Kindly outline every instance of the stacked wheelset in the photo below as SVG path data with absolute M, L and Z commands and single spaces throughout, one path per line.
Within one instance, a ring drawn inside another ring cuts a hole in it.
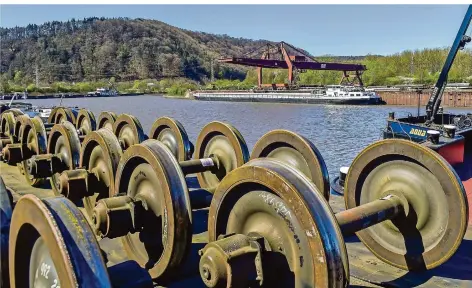
M 70 165 L 74 165 L 74 156 L 76 151 L 80 149 L 80 144 L 76 143 L 87 134 L 95 129 L 95 119 L 93 113 L 84 109 L 79 110 L 60 107 L 56 107 L 52 112 L 47 122 L 43 123 L 42 119 L 38 116 L 31 118 L 27 115 L 17 115 L 16 117 L 8 110 L 2 114 L 2 118 L 10 119 L 9 125 L 2 125 L 2 132 L 8 129 L 4 127 L 13 127 L 11 135 L 13 136 L 9 144 L 2 148 L 2 159 L 12 165 L 20 164 L 20 168 L 25 176 L 27 182 L 33 186 L 37 186 L 43 183 L 43 179 L 32 174 L 27 164 L 37 157 L 41 157 L 45 158 L 48 154 L 55 154 L 59 150 L 63 152 L 64 159 L 55 166 L 60 167 Z M 2 121 L 3 124 L 7 121 Z
M 447 261 L 458 248 L 467 227 L 467 204 L 464 188 L 452 169 L 442 157 L 423 146 L 403 140 L 385 140 L 372 144 L 361 152 L 352 163 L 345 181 L 345 193 L 346 211 L 334 214 L 328 205 L 329 190 L 326 166 L 320 153 L 310 141 L 294 133 L 281 130 L 272 131 L 265 135 L 256 143 L 249 162 L 232 166 L 236 159 L 231 138 L 212 133 L 203 133 L 197 142 L 195 160 L 180 161 L 165 142 L 151 139 L 131 146 L 122 154 L 116 170 L 113 194 L 95 198 L 95 206 L 82 215 L 74 204 L 62 197 L 40 201 L 32 196 L 20 200 L 17 205 L 46 208 L 61 225 L 47 224 L 59 235 L 70 233 L 56 227 L 75 227 L 69 218 L 59 215 L 71 213 L 82 223 L 90 221 L 92 229 L 79 229 L 89 242 L 80 244 L 80 251 L 91 251 L 73 254 L 68 252 L 75 244 L 64 243 L 62 247 L 72 259 L 72 264 L 53 261 L 55 268 L 62 264 L 73 273 L 53 270 L 64 282 L 73 279 L 80 285 L 110 286 L 110 277 L 95 241 L 96 237 L 121 238 L 131 259 L 136 260 L 158 282 L 177 278 L 188 253 L 191 241 L 192 213 L 192 194 L 186 185 L 184 171 L 211 175 L 198 177 L 199 182 L 213 194 L 209 208 L 208 225 L 209 242 L 200 252 L 201 257 L 199 267 L 201 278 L 208 287 L 288 286 L 329 287 L 347 286 L 349 282 L 349 265 L 343 235 L 357 234 L 370 250 L 383 261 L 405 270 L 420 270 L 431 269 Z M 73 259 L 90 254 L 95 270 L 87 271 Z M 40 249 L 14 248 L 10 249 L 10 260 L 22 251 L 29 256 Z M 11 227 L 30 226 L 32 220 L 22 221 L 13 215 Z M 14 279 L 27 279 L 25 272 L 9 273 Z M 85 283 L 85 275 L 104 282 Z M 249 158 L 247 151 L 240 150 L 244 163 Z M 48 248 L 57 250 L 57 243 L 50 241 Z M 115 148 L 122 147 L 121 141 L 115 141 Z M 83 200 L 97 195 L 81 195 Z M 71 212 L 57 211 L 59 206 Z M 241 147 L 242 137 L 235 136 Z M 39 222 L 51 222 L 49 217 Z
M 160 144 L 161 150 L 169 152 L 173 161 L 182 160 L 178 163 L 186 173 L 192 173 L 208 171 L 215 171 L 216 177 L 203 177 L 204 181 L 209 181 L 206 185 L 211 185 L 226 173 L 226 169 L 230 170 L 247 162 L 248 154 L 244 139 L 236 129 L 230 125 L 219 122 L 213 122 L 205 127 L 200 136 L 206 144 L 199 145 L 202 150 L 198 155 L 210 156 L 201 160 L 188 160 L 192 153 L 193 145 L 188 140 L 188 136 L 180 123 L 166 116 L 157 120 L 152 127 L 150 135 L 159 140 L 151 140 Z M 81 166 L 89 169 L 64 170 L 59 176 L 59 185 L 56 185 L 57 191 L 72 199 L 76 205 L 82 200 L 89 203 L 91 199 L 100 199 L 100 189 L 108 185 L 108 193 L 113 196 L 114 181 L 110 184 L 110 180 L 115 172 L 114 167 L 105 171 L 95 168 L 103 168 L 104 163 L 116 166 L 121 157 L 123 143 L 127 143 L 140 133 L 133 132 L 133 127 L 141 127 L 136 118 L 123 116 L 118 117 L 112 127 L 116 127 L 122 131 L 127 131 L 127 133 L 113 133 L 105 128 L 93 131 L 83 138 L 81 156 Z M 78 145 L 67 144 L 68 149 L 61 149 L 54 155 L 39 155 L 28 159 L 28 166 L 30 171 L 35 170 L 34 176 L 40 173 L 44 176 L 51 176 L 53 172 L 57 174 L 60 170 L 54 170 L 54 159 L 72 155 L 70 148 Z M 64 137 L 66 143 L 72 143 L 70 135 L 75 131 L 69 130 L 57 137 Z M 53 125 L 58 129 L 69 123 L 62 120 L 61 124 Z M 121 121 L 127 123 L 120 127 L 118 122 L 120 118 L 133 121 Z M 129 147 L 129 155 L 134 155 L 134 147 Z M 83 195 L 74 194 L 73 191 L 81 191 Z M 53 143 L 58 141 L 51 136 L 49 138 Z M 89 210 L 81 209 L 85 216 Z M 104 172 L 109 172 L 110 174 L 99 177 Z M 138 191 L 143 190 L 137 184 Z M 88 205 L 79 205 L 84 208 Z M 61 158 L 59 162 L 65 162 Z M 211 160 L 216 162 L 210 164 Z M 67 150 L 65 154 L 62 150 Z M 84 188 L 82 192 L 80 187 Z M 42 157 L 47 160 L 40 159 Z M 91 164 L 93 162 L 98 165 Z

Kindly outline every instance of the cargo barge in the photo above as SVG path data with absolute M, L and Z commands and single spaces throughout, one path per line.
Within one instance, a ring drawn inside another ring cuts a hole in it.
M 381 105 L 386 103 L 373 91 L 368 90 L 361 87 L 334 85 L 330 85 L 325 88 L 294 90 L 274 90 L 232 91 L 196 91 L 192 93 L 194 99 L 205 101 L 221 101 L 244 102 L 288 103 L 319 104 L 357 105 Z

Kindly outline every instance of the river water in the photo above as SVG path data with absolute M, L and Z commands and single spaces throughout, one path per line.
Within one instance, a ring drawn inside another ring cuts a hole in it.
M 147 135 L 154 121 L 159 117 L 168 116 L 178 120 L 184 125 L 191 141 L 195 144 L 199 132 L 208 122 L 217 120 L 229 123 L 236 127 L 244 137 L 250 152 L 258 139 L 264 134 L 273 129 L 287 129 L 298 133 L 310 139 L 320 151 L 328 167 L 331 179 L 337 175 L 340 166 L 349 166 L 351 162 L 360 151 L 372 142 L 382 138 L 382 130 L 386 125 L 386 120 L 389 112 L 394 111 L 397 117 L 405 116 L 409 113 L 417 115 L 417 107 L 391 106 L 356 106 L 297 104 L 261 103 L 213 102 L 166 98 L 159 96 L 144 95 L 140 96 L 100 98 L 81 98 L 63 99 L 63 105 L 91 109 L 97 118 L 101 111 L 112 111 L 118 114 L 127 113 L 136 116 L 140 121 Z M 39 106 L 46 106 L 59 105 L 59 99 L 48 99 L 36 100 L 30 99 L 31 104 Z M 445 111 L 459 113 L 472 112 L 472 109 L 445 108 Z

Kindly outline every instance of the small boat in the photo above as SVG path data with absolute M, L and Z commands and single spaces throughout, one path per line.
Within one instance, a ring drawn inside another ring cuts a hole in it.
M 99 88 L 95 90 L 97 91 L 89 92 L 88 92 L 86 96 L 89 97 L 96 97 L 113 96 L 117 96 L 118 94 L 118 92 L 114 89 L 103 88 Z
M 17 95 L 15 94 L 11 99 L 9 103 L 0 103 L 0 113 L 1 113 L 10 109 L 18 109 L 22 111 L 24 113 L 31 117 L 39 116 L 43 121 L 44 122 L 46 122 L 48 118 L 52 111 L 52 108 L 50 107 L 35 106 L 28 102 L 18 101 L 13 101 L 16 99 Z

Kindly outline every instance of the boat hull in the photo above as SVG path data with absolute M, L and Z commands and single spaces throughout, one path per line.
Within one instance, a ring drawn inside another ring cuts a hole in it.
M 214 95 L 194 96 L 195 100 L 208 101 L 216 101 L 239 102 L 273 103 L 287 103 L 310 104 L 323 104 L 346 105 L 382 105 L 386 103 L 379 98 L 369 98 L 365 97 L 353 98 L 343 98 L 339 97 L 339 99 L 324 97 L 302 97 L 279 95 L 269 95 L 269 97 L 263 97 L 268 94 L 263 95 L 233 96 L 229 94 L 224 96 L 220 95 Z

